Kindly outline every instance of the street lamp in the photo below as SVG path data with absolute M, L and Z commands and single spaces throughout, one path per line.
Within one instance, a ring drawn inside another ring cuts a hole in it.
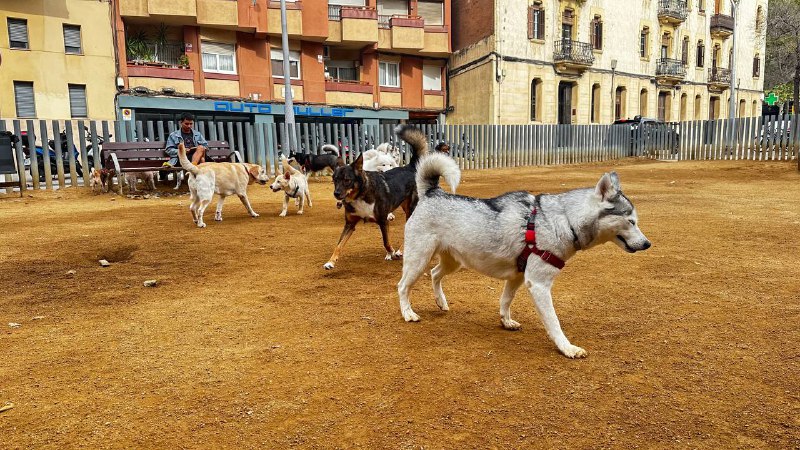
M 290 71 L 289 48 L 289 44 L 287 26 L 286 0 L 280 0 L 280 5 L 282 40 L 283 68 L 285 107 L 285 124 L 287 128 L 287 143 L 290 149 L 285 153 L 288 154 L 292 150 L 294 131 L 293 126 L 295 122 L 295 118 L 293 106 Z
M 737 11 L 740 0 L 730 0 L 731 4 L 731 10 L 733 21 L 732 50 L 732 55 L 730 63 L 730 87 L 729 122 L 729 147 L 732 148 L 735 146 L 736 131 L 735 132 L 736 109 L 736 68 L 737 42 L 736 38 L 737 32 Z

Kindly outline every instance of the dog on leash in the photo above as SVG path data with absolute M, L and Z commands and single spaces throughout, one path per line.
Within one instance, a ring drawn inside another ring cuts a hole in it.
M 550 287 L 566 261 L 578 252 L 608 242 L 613 242 L 629 253 L 648 249 L 652 245 L 639 228 L 637 212 L 629 198 L 623 194 L 617 174 L 613 172 L 604 174 L 593 188 L 577 189 L 558 194 L 533 195 L 527 192 L 512 192 L 488 200 L 448 194 L 438 187 L 439 178 L 443 177 L 452 186 L 457 185 L 460 178 L 458 166 L 452 159 L 441 153 L 433 153 L 420 161 L 416 176 L 419 204 L 405 226 L 405 251 L 402 277 L 398 285 L 401 314 L 406 321 L 418 321 L 419 317 L 412 309 L 409 297 L 411 288 L 423 273 L 434 255 L 439 255 L 439 263 L 430 272 L 436 305 L 443 311 L 448 310 L 448 304 L 442 289 L 442 278 L 464 266 L 491 277 L 506 280 L 500 303 L 500 317 L 503 328 L 517 330 L 521 325 L 511 318 L 510 305 L 517 290 L 523 283 L 533 297 L 535 306 L 548 335 L 562 354 L 570 358 L 586 357 L 585 350 L 570 343 L 561 328 L 553 306 Z
M 181 143 L 178 148 L 179 158 L 182 167 L 189 173 L 188 182 L 191 199 L 190 209 L 194 222 L 201 228 L 206 227 L 203 216 L 215 193 L 219 195 L 215 216 L 215 221 L 222 221 L 222 209 L 225 198 L 230 195 L 237 195 L 251 216 L 255 218 L 259 216 L 251 207 L 247 194 L 247 187 L 254 182 L 264 185 L 268 184 L 269 178 L 265 169 L 257 164 L 222 162 L 208 162 L 195 165 L 187 158 L 185 145 Z
M 312 173 L 316 175 L 327 168 L 334 172 L 336 168 L 345 164 L 340 155 L 339 149 L 335 145 L 329 144 L 325 144 L 320 147 L 320 151 L 325 154 L 314 155 L 306 153 L 300 153 L 290 152 L 289 157 L 290 160 L 295 160 L 305 172 L 307 176 Z
M 390 243 L 388 231 L 388 215 L 399 207 L 403 208 L 407 219 L 411 216 L 417 201 L 415 177 L 416 173 L 417 160 L 428 152 L 427 137 L 419 130 L 410 126 L 398 126 L 395 130 L 396 134 L 411 146 L 413 156 L 409 165 L 384 172 L 368 172 L 363 169 L 364 155 L 362 154 L 351 164 L 336 168 L 333 177 L 335 198 L 343 203 L 345 224 L 340 238 L 330 259 L 323 267 L 328 270 L 333 269 L 340 256 L 344 246 L 360 221 L 377 223 L 380 228 L 387 260 L 402 258 L 402 253 L 394 249 Z
M 115 169 L 104 169 L 106 168 L 98 169 L 92 167 L 90 173 L 89 182 L 91 190 L 95 193 L 95 188 L 98 187 L 102 193 L 106 193 L 113 188 L 113 178 L 116 173 Z
M 283 173 L 277 175 L 270 187 L 274 192 L 284 191 L 283 209 L 279 216 L 284 218 L 287 214 L 288 204 L 290 198 L 294 198 L 298 210 L 297 214 L 304 214 L 304 203 L 307 201 L 309 207 L 313 207 L 306 176 L 303 173 L 291 166 L 285 156 L 281 155 L 281 159 L 283 168 Z

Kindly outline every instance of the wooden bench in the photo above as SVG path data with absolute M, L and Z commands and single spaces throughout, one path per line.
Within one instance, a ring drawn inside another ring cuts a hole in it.
M 165 150 L 166 142 L 162 141 L 153 141 L 151 142 L 127 142 L 105 143 L 102 150 L 103 168 L 116 171 L 118 177 L 127 172 L 170 171 L 178 171 L 183 170 L 179 164 L 173 167 L 166 167 L 162 165 L 170 159 Z M 207 162 L 243 162 L 238 151 L 231 151 L 228 141 L 209 141 L 205 157 Z

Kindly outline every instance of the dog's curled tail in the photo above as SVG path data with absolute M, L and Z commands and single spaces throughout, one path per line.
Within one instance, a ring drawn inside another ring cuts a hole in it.
M 192 163 L 187 157 L 185 148 L 183 145 L 179 145 L 178 149 L 179 159 L 181 165 L 183 169 L 189 172 L 194 175 L 195 175 L 199 172 L 199 168 Z
M 326 153 L 333 153 L 337 156 L 341 156 L 339 150 L 335 145 L 331 144 L 324 144 L 321 148 L 322 151 Z
M 412 147 L 412 156 L 411 165 L 415 164 L 417 160 L 428 153 L 428 140 L 424 133 L 416 127 L 409 125 L 398 125 L 394 130 L 398 137 L 399 137 L 406 142 Z
M 421 200 L 425 198 L 428 193 L 439 188 L 439 179 L 443 176 L 454 194 L 460 181 L 461 172 L 458 166 L 453 159 L 446 155 L 441 153 L 432 153 L 419 160 L 416 175 L 416 183 L 418 195 Z

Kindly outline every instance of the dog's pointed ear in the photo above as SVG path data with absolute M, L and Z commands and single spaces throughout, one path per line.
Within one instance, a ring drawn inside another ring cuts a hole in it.
M 249 174 L 252 178 L 257 179 L 259 175 L 260 171 L 260 166 L 253 164 L 249 164 L 247 170 Z
M 606 173 L 601 177 L 596 186 L 595 191 L 596 194 L 603 202 L 613 197 L 619 190 L 619 179 L 615 172 L 610 173 L 612 174 Z
M 291 175 L 289 171 L 288 171 L 284 173 L 284 177 L 287 181 L 288 180 L 291 178 Z
M 362 152 L 352 164 L 353 168 L 358 172 L 359 172 L 363 171 L 363 154 Z

